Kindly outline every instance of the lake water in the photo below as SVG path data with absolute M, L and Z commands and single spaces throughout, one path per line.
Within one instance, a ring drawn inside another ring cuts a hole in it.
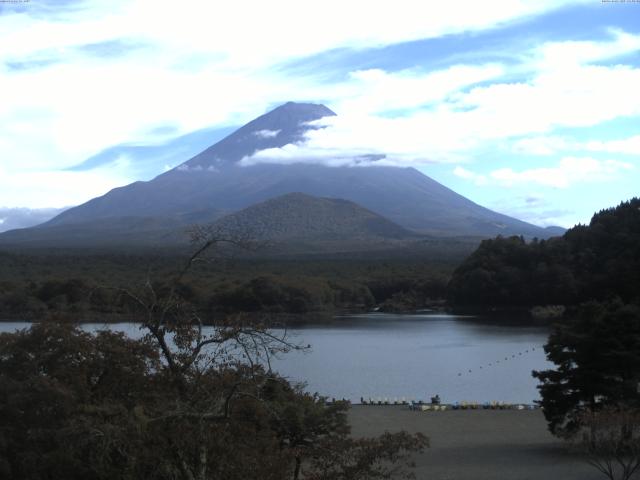
M 292 380 L 307 382 L 307 389 L 329 397 L 344 398 L 358 402 L 360 398 L 417 399 L 427 400 L 438 393 L 443 402 L 452 403 L 459 401 L 530 403 L 539 398 L 536 386 L 537 382 L 531 375 L 532 370 L 546 369 L 553 366 L 546 361 L 542 347 L 547 338 L 548 330 L 542 327 L 507 326 L 475 319 L 443 314 L 404 315 L 384 314 L 366 314 L 339 317 L 334 323 L 290 328 L 288 332 L 298 344 L 311 344 L 311 352 L 293 352 L 273 361 L 274 369 Z M 114 324 L 106 327 L 125 331 L 134 336 L 140 335 L 136 324 Z M 29 325 L 22 322 L 0 323 L 0 331 L 12 331 Z M 84 327 L 91 330 L 105 328 L 104 324 L 88 324 Z

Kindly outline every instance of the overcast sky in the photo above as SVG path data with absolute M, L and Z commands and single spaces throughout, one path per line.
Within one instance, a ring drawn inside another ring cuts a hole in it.
M 349 1 L 155 1 L 30 1 L 0 4 L 0 207 L 59 207 L 77 204 L 135 180 L 148 179 L 187 160 L 188 156 L 262 113 L 289 100 L 323 103 L 339 115 L 326 120 L 327 129 L 315 130 L 307 142 L 268 155 L 289 162 L 297 156 L 319 162 L 371 153 L 384 153 L 389 164 L 414 167 L 479 204 L 540 225 L 587 223 L 592 213 L 640 193 L 640 3 L 593 0 Z

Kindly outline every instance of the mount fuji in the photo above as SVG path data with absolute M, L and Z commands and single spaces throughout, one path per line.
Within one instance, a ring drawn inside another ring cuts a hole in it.
M 0 244 L 12 244 L 46 246 L 147 245 L 164 245 L 184 242 L 187 238 L 182 233 L 187 225 L 213 222 L 252 206 L 287 194 L 298 193 L 305 195 L 289 197 L 288 202 L 304 198 L 309 208 L 306 216 L 312 220 L 317 213 L 313 207 L 323 203 L 309 201 L 308 197 L 346 200 L 334 205 L 356 205 L 385 219 L 413 238 L 416 234 L 443 237 L 491 237 L 500 234 L 545 238 L 557 233 L 484 208 L 411 167 L 376 166 L 375 155 L 367 166 L 330 166 L 295 162 L 286 164 L 264 161 L 249 165 L 242 161 L 258 152 L 304 142 L 305 136 L 311 129 L 320 128 L 312 121 L 336 114 L 323 105 L 289 102 L 255 119 L 177 167 L 146 182 L 141 181 L 116 189 L 76 207 L 67 210 L 45 223 L 33 228 L 10 231 L 0 235 Z M 289 225 L 288 230 L 295 231 L 295 226 Z

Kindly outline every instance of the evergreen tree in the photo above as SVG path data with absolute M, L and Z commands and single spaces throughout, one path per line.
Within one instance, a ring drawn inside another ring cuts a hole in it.
M 547 358 L 557 366 L 555 370 L 534 371 L 532 375 L 541 381 L 539 388 L 542 399 L 541 404 L 551 432 L 560 436 L 572 436 L 580 426 L 580 421 L 585 411 L 595 411 L 607 406 L 630 408 L 640 407 L 640 395 L 637 390 L 640 379 L 640 308 L 615 302 L 607 305 L 591 302 L 581 306 L 576 313 L 561 325 L 556 326 L 545 347 Z

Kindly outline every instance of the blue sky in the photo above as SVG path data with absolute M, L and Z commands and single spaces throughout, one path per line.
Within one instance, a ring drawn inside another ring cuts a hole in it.
M 146 180 L 181 163 L 227 133 L 277 105 L 290 100 L 323 103 L 339 114 L 322 122 L 327 128 L 312 131 L 306 142 L 277 152 L 260 152 L 247 163 L 293 161 L 296 157 L 322 163 L 368 154 L 386 155 L 385 164 L 413 167 L 482 205 L 536 224 L 568 226 L 588 222 L 593 212 L 637 195 L 640 182 L 640 3 L 591 0 L 532 0 L 351 2 L 325 1 L 302 7 L 300 1 L 236 1 L 216 8 L 217 2 L 193 0 L 188 8 L 177 3 L 146 0 L 116 1 L 34 1 L 0 4 L 0 207 L 47 208 L 78 204 L 131 181 Z

